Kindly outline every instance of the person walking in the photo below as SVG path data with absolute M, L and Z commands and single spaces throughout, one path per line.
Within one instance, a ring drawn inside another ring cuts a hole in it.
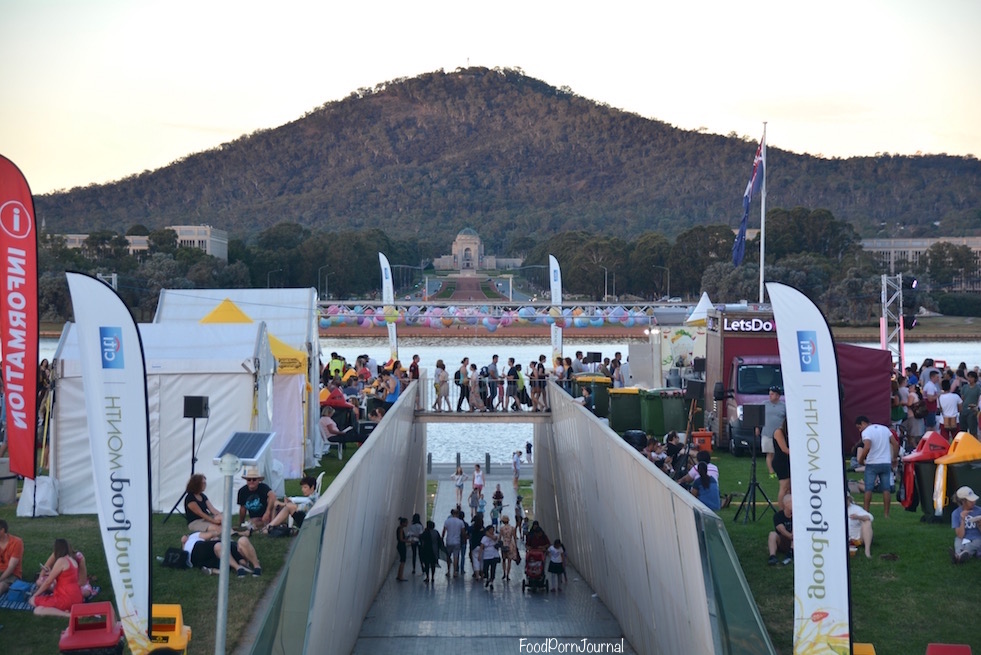
M 566 552 L 560 539 L 555 539 L 552 545 L 548 547 L 547 552 L 549 560 L 548 571 L 553 577 L 553 587 L 552 591 L 562 591 L 561 582 L 565 573 Z
M 452 406 L 449 399 L 449 375 L 442 359 L 438 359 L 436 365 L 435 383 L 436 397 L 433 409 L 437 412 L 442 412 L 445 401 L 446 411 L 448 412 L 452 411 Z
M 455 473 L 451 477 L 451 481 L 453 482 L 456 494 L 456 504 L 461 505 L 462 503 L 464 485 L 467 478 L 466 474 L 463 473 L 462 466 L 458 466 Z
M 412 518 L 411 523 L 406 531 L 406 540 L 412 551 L 412 574 L 416 575 L 416 564 L 419 551 L 420 538 L 424 531 L 419 514 L 415 513 Z
M 455 379 L 456 383 L 459 387 L 459 395 L 456 408 L 457 413 L 462 412 L 462 405 L 465 400 L 468 406 L 468 411 L 473 411 L 473 404 L 470 400 L 470 381 L 469 358 L 464 357 L 460 367 L 455 375 Z
M 438 566 L 439 554 L 442 549 L 442 540 L 439 533 L 435 528 L 435 522 L 431 521 L 427 521 L 426 528 L 423 532 L 420 538 L 420 560 L 422 571 L 424 575 L 424 582 L 435 582 L 435 572 Z
M 396 581 L 408 581 L 404 576 L 404 570 L 407 557 L 407 544 L 408 544 L 406 531 L 408 523 L 407 518 L 400 517 L 398 526 L 396 532 L 397 546 L 397 550 L 399 557 L 399 566 Z
M 501 551 L 502 563 L 502 574 L 504 581 L 509 582 L 512 562 L 518 562 L 518 550 L 515 526 L 510 525 L 510 516 L 504 515 L 501 519 L 500 538 L 502 545 Z
M 493 592 L 497 566 L 500 560 L 499 540 L 492 525 L 486 527 L 484 534 L 480 542 L 480 549 L 483 575 L 485 582 L 484 587 Z
M 484 475 L 479 464 L 475 464 L 473 478 L 473 487 L 478 493 L 478 497 L 482 497 L 482 491 L 484 487 Z
M 892 471 L 898 464 L 898 443 L 889 428 L 880 424 L 871 424 L 867 416 L 861 415 L 855 418 L 855 424 L 861 432 L 863 446 L 858 456 L 858 463 L 865 466 L 864 477 L 864 510 L 869 511 L 873 491 L 878 477 L 883 495 L 884 515 L 888 519 L 890 511 L 890 489 L 892 485 Z

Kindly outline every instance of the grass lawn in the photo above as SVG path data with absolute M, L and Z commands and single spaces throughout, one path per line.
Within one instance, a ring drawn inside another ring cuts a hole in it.
M 51 553 L 54 540 L 62 536 L 85 554 L 89 575 L 98 577 L 96 583 L 102 588 L 95 600 L 115 600 L 102 546 L 97 517 L 93 515 L 50 517 L 31 519 L 16 517 L 16 505 L 1 505 L 0 516 L 8 522 L 11 533 L 22 538 L 25 545 L 23 573 L 25 579 L 33 579 L 40 565 Z M 196 570 L 167 569 L 154 564 L 152 570 L 153 601 L 157 603 L 174 603 L 182 605 L 185 622 L 193 629 L 188 653 L 214 653 L 218 576 L 208 576 Z M 251 538 L 263 568 L 262 577 L 231 578 L 229 585 L 229 609 L 227 629 L 229 652 L 236 644 L 237 637 L 252 618 L 259 601 L 284 564 L 292 540 L 285 538 L 271 538 L 256 534 Z M 57 653 L 60 634 L 67 626 L 67 619 L 52 617 L 36 617 L 29 612 L 0 610 L 0 653 L 39 654 Z M 165 513 L 153 516 L 153 556 L 162 556 L 168 547 L 180 547 L 180 536 L 187 531 L 184 516 L 176 514 L 164 525 Z M 332 455 L 321 460 L 322 468 L 306 471 L 315 477 L 322 470 L 326 470 L 323 486 L 329 485 L 355 452 L 349 447 L 344 461 Z M 286 495 L 300 495 L 299 480 L 286 483 Z M 221 481 L 212 479 L 208 489 L 213 497 L 221 495 Z
M 867 560 L 861 551 L 849 560 L 854 640 L 872 643 L 880 654 L 925 652 L 928 642 L 979 644 L 978 629 L 969 618 L 976 612 L 981 561 L 955 567 L 946 556 L 954 532 L 946 525 L 920 523 L 921 511 L 907 513 L 894 500 L 891 519 L 883 519 L 880 495 L 873 498 L 874 530 L 873 560 Z M 766 535 L 772 528 L 772 513 L 759 504 L 756 521 L 733 520 L 742 497 L 737 495 L 730 507 L 720 512 L 773 642 L 781 654 L 792 652 L 793 568 L 766 565 Z M 95 516 L 70 516 L 35 519 L 17 519 L 14 506 L 0 506 L 0 516 L 9 522 L 13 533 L 25 539 L 25 577 L 33 576 L 39 563 L 49 555 L 54 538 L 64 536 L 86 554 L 90 572 L 102 589 L 97 599 L 114 601 Z M 153 566 L 155 602 L 180 603 L 193 632 L 189 653 L 213 653 L 217 579 L 192 570 L 176 571 Z M 228 633 L 230 646 L 251 619 L 259 600 L 283 565 L 291 540 L 255 536 L 253 540 L 265 571 L 261 578 L 231 579 Z M 26 612 L 0 611 L 0 652 L 56 653 L 58 637 L 66 625 L 65 619 L 36 617 Z M 712 459 L 720 468 L 723 493 L 745 491 L 749 482 L 751 460 L 717 452 Z M 163 525 L 164 514 L 154 516 L 154 555 L 162 555 L 168 546 L 177 545 L 185 523 L 178 515 Z M 326 468 L 325 487 L 351 457 L 341 461 L 329 456 L 321 461 Z M 765 475 L 765 463 L 760 463 L 762 489 L 775 501 L 778 484 Z M 522 480 L 519 487 L 526 509 L 534 506 L 533 483 Z M 298 481 L 287 483 L 287 495 L 299 495 Z M 436 482 L 427 483 L 427 498 L 432 501 Z M 885 552 L 899 556 L 895 561 L 880 559 Z
M 908 513 L 893 499 L 889 520 L 883 517 L 882 496 L 876 493 L 871 509 L 874 518 L 873 559 L 867 560 L 862 549 L 849 559 L 852 606 L 852 631 L 855 642 L 872 643 L 880 654 L 908 653 L 923 654 L 929 642 L 981 644 L 979 627 L 964 618 L 976 614 L 981 576 L 981 561 L 954 567 L 947 553 L 953 541 L 953 531 L 948 524 L 921 524 L 922 509 Z M 792 653 L 793 587 L 793 566 L 767 566 L 767 533 L 772 530 L 772 512 L 761 513 L 766 504 L 758 505 L 756 522 L 743 522 L 743 513 L 734 521 L 741 497 L 737 495 L 730 507 L 720 512 L 773 642 L 780 653 Z M 750 459 L 715 453 L 713 459 L 720 471 L 722 493 L 744 492 L 750 480 Z M 765 462 L 759 460 L 758 481 L 771 500 L 776 501 L 777 481 L 768 479 Z M 880 559 L 886 553 L 898 555 L 896 560 Z

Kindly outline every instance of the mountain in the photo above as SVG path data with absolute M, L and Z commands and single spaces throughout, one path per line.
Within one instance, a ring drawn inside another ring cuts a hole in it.
M 565 230 L 582 230 L 628 238 L 649 230 L 673 236 L 695 225 L 739 223 L 743 193 L 757 144 L 742 138 L 687 131 L 592 101 L 509 69 L 466 68 L 449 73 L 439 71 L 363 89 L 342 100 L 330 102 L 281 127 L 259 131 L 208 151 L 192 154 L 168 166 L 111 183 L 36 197 L 37 214 L 51 233 L 68 233 L 112 229 L 122 232 L 136 223 L 154 229 L 173 224 L 210 224 L 243 239 L 284 220 L 318 230 L 381 228 L 394 238 L 415 238 L 447 246 L 462 227 L 476 227 L 490 252 L 505 254 Z M 827 208 L 838 218 L 851 222 L 862 236 L 981 235 L 981 161 L 973 157 L 887 155 L 844 159 L 826 159 L 769 148 L 767 155 L 767 208 Z

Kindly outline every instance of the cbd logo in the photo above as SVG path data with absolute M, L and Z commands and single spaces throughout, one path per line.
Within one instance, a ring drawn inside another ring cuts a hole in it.
M 120 369 L 124 368 L 124 360 L 121 328 L 117 327 L 100 327 L 100 340 L 102 369 Z

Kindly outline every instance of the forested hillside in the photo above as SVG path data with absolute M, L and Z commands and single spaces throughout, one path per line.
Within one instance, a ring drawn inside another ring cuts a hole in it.
M 229 231 L 233 238 L 247 239 L 285 220 L 319 230 L 379 228 L 395 239 L 419 239 L 440 255 L 462 227 L 475 227 L 493 254 L 523 254 L 559 231 L 580 230 L 628 239 L 653 230 L 671 238 L 696 225 L 724 224 L 735 228 L 741 215 L 741 200 L 759 135 L 723 137 L 682 130 L 578 96 L 512 70 L 472 68 L 449 73 L 440 71 L 359 90 L 344 100 L 328 103 L 291 123 L 245 136 L 216 149 L 191 155 L 164 168 L 108 184 L 37 197 L 37 212 L 51 234 L 111 229 L 121 233 L 136 223 L 155 229 L 174 224 L 209 224 Z M 888 156 L 830 160 L 768 148 L 767 208 L 822 207 L 864 236 L 961 235 L 981 234 L 981 161 L 974 158 L 939 156 Z

